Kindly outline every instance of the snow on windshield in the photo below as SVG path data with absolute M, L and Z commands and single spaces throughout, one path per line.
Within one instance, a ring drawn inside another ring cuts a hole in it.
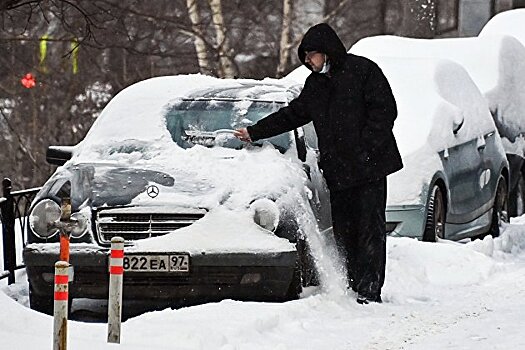
M 171 136 L 165 124 L 165 117 L 166 107 L 177 102 L 195 92 L 206 88 L 212 91 L 216 88 L 224 89 L 229 87 L 233 91 L 238 91 L 241 87 L 244 94 L 232 97 L 252 99 L 256 96 L 260 100 L 286 102 L 293 96 L 292 92 L 287 90 L 291 86 L 277 80 L 268 78 L 261 81 L 242 79 L 220 79 L 202 75 L 195 74 L 191 75 L 185 75 L 158 77 L 139 82 L 123 90 L 112 99 L 104 109 L 80 145 L 78 151 L 96 145 L 121 142 L 127 139 L 154 142 L 166 140 L 170 140 Z M 275 87 L 282 87 L 282 90 Z
M 515 38 L 508 36 L 490 36 L 470 38 L 436 39 L 429 40 L 404 38 L 391 36 L 378 36 L 362 39 L 351 48 L 352 53 L 369 57 L 409 57 L 450 59 L 459 63 L 465 68 L 488 101 L 490 110 L 496 122 L 501 135 L 507 145 L 506 150 L 523 154 L 523 148 L 524 140 L 522 135 L 525 131 L 525 85 L 522 80 L 525 75 L 525 47 Z
M 265 102 L 248 100 L 228 101 L 212 99 L 208 100 L 190 100 L 180 101 L 169 106 L 165 115 L 166 125 L 175 143 L 183 148 L 190 148 L 197 144 L 209 147 L 216 146 L 240 149 L 244 147 L 245 143 L 237 139 L 233 134 L 233 129 L 249 126 L 285 105 L 274 102 Z M 283 152 L 289 148 L 291 141 L 289 133 L 285 133 L 266 140 Z M 258 145 L 263 143 L 258 141 Z

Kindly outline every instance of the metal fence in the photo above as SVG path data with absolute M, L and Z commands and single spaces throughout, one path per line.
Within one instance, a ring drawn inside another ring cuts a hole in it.
M 25 246 L 25 233 L 29 223 L 28 214 L 31 203 L 40 189 L 36 188 L 12 192 L 12 184 L 10 179 L 4 178 L 2 182 L 3 196 L 0 200 L 0 218 L 2 225 L 3 261 L 4 271 L 0 272 L 0 279 L 8 277 L 8 284 L 15 283 L 15 270 L 25 267 L 23 264 L 17 264 L 16 257 L 16 232 L 15 227 L 17 219 L 20 228 L 21 240 Z

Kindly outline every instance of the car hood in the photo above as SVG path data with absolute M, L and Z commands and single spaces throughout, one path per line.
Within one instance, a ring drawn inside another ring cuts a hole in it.
M 44 196 L 61 197 L 60 191 L 67 191 L 69 180 L 73 209 L 79 209 L 86 206 L 94 208 L 125 206 L 169 206 L 194 207 L 210 209 L 220 205 L 233 209 L 248 207 L 253 200 L 260 198 L 281 199 L 288 195 L 305 193 L 306 176 L 300 164 L 287 154 L 283 155 L 270 145 L 264 147 L 247 150 L 236 150 L 220 148 L 208 148 L 197 146 L 187 150 L 177 149 L 150 157 L 130 159 L 122 157 L 118 159 L 100 159 L 90 162 L 82 161 L 74 158 L 58 171 L 46 184 Z

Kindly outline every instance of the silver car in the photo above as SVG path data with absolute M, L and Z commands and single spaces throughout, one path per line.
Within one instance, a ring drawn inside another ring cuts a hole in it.
M 393 128 L 405 165 L 404 169 L 388 177 L 387 230 L 391 235 L 414 237 L 429 241 L 435 241 L 439 238 L 457 240 L 469 237 L 473 238 L 487 234 L 498 235 L 500 220 L 507 220 L 507 206 L 509 175 L 508 163 L 501 140 L 485 100 L 465 70 L 459 64 L 445 60 L 394 58 L 375 58 L 391 83 L 398 105 L 399 115 Z

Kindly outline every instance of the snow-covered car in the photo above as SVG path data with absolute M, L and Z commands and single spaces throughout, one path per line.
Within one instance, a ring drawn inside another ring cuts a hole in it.
M 307 278 L 315 278 L 304 237 L 316 230 L 329 228 L 328 195 L 313 152 L 307 144 L 312 136 L 311 125 L 258 143 L 245 144 L 233 136 L 232 129 L 249 125 L 284 105 L 298 93 L 298 89 L 272 80 L 223 80 L 196 75 L 148 79 L 125 89 L 110 101 L 81 143 L 73 147 L 49 147 L 47 161 L 62 164 L 44 185 L 32 205 L 27 244 L 23 252 L 28 275 L 30 306 L 34 309 L 50 313 L 53 305 L 53 267 L 59 256 L 59 232 L 60 205 L 70 197 L 72 214 L 70 221 L 77 225 L 71 228 L 70 261 L 75 275 L 70 287 L 70 298 L 106 299 L 108 295 L 108 255 L 111 238 L 118 236 L 125 238 L 124 277 L 124 313 L 134 304 L 148 304 L 158 307 L 229 298 L 255 300 L 284 300 L 297 298 Z
M 393 131 L 404 162 L 404 169 L 388 176 L 387 212 L 387 231 L 393 236 L 406 236 L 431 241 L 441 238 L 457 240 L 467 237 L 474 237 L 488 233 L 498 235 L 500 219 L 505 218 L 507 202 L 508 165 L 501 140 L 489 111 L 487 103 L 466 71 L 458 64 L 449 60 L 406 58 L 390 58 L 371 56 L 383 71 L 390 83 L 398 106 L 398 117 L 395 122 Z M 285 79 L 302 82 L 309 72 L 306 68 L 299 68 Z
M 509 164 L 510 175 L 509 180 L 509 216 L 519 216 L 525 213 L 525 85 L 522 81 L 525 77 L 525 48 L 516 38 L 506 35 L 488 35 L 482 37 L 439 39 L 414 39 L 391 36 L 379 36 L 362 39 L 352 47 L 351 52 L 362 55 L 400 57 L 437 58 L 453 60 L 464 67 L 487 101 L 490 111 L 502 140 Z

